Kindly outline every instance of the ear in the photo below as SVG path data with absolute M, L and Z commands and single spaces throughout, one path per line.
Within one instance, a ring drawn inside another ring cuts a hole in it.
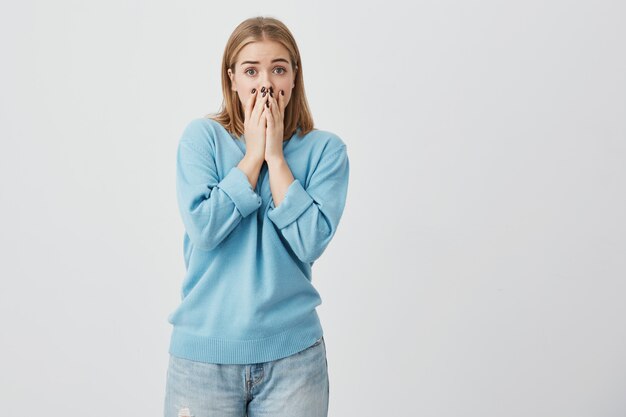
M 228 71 L 228 75 L 230 79 L 231 83 L 231 89 L 232 91 L 236 91 L 237 90 L 234 75 L 231 70 L 230 68 L 226 71 Z

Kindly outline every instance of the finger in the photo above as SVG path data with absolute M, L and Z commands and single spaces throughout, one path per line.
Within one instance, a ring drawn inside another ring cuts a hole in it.
M 278 97 L 279 108 L 281 116 L 282 115 L 284 115 L 285 103 L 284 90 L 280 90 Z
M 278 102 L 277 104 L 276 98 L 274 98 L 273 94 L 270 94 L 269 105 L 269 109 L 272 117 L 274 121 L 277 120 Z
M 253 114 L 257 124 L 259 120 L 262 112 L 262 107 L 265 103 L 266 100 L 265 97 L 267 94 L 267 90 L 264 86 L 256 93 L 260 93 L 261 94 L 257 94 L 256 100 L 253 111 Z
M 284 117 L 284 95 L 279 94 L 272 98 L 271 105 L 273 118 L 275 123 L 281 123 Z
M 273 91 L 270 86 L 270 88 L 264 93 L 267 93 L 265 97 L 264 107 L 264 111 L 268 113 L 267 116 L 269 118 L 273 117 L 273 113 L 271 108 L 270 106 L 271 104 L 274 100 L 273 95 L 274 95 Z
M 249 97 L 244 110 L 245 112 L 245 120 L 249 120 L 253 107 L 254 104 L 256 100 L 257 91 L 255 87 L 251 92 L 251 94 Z
M 271 108 L 272 108 L 271 104 L 269 108 L 265 106 L 264 107 L 264 113 L 268 127 L 273 127 L 274 125 L 274 121 Z
M 261 107 L 261 112 L 260 119 L 264 121 L 265 122 L 264 124 L 266 128 L 268 124 L 269 114 L 269 110 L 264 103 Z M 265 102 L 266 101 L 262 102 L 265 103 Z
M 273 87 L 270 86 L 268 92 L 266 106 L 269 110 L 270 107 L 270 104 L 274 98 L 274 94 Z

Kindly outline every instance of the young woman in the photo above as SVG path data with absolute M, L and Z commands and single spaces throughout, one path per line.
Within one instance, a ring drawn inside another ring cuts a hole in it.
M 243 21 L 230 36 L 223 55 L 222 82 L 224 101 L 220 112 L 192 120 L 183 131 L 177 150 L 176 182 L 177 200 L 185 230 L 183 248 L 186 271 L 181 290 L 181 303 L 167 318 L 173 326 L 170 345 L 165 398 L 165 417 L 233 416 L 312 417 L 327 416 L 329 395 L 328 365 L 322 327 L 316 311 L 322 300 L 312 284 L 312 267 L 336 233 L 345 205 L 348 187 L 349 165 L 346 145 L 336 134 L 314 128 L 304 91 L 302 62 L 294 37 L 283 23 L 273 18 L 256 17 Z

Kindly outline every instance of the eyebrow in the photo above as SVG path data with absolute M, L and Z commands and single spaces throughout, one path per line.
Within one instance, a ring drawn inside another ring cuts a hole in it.
M 271 61 L 271 63 L 278 62 L 284 62 L 288 64 L 289 64 L 289 61 L 283 58 L 276 58 Z M 258 64 L 261 62 L 257 61 L 245 61 L 241 63 L 241 65 L 250 64 Z

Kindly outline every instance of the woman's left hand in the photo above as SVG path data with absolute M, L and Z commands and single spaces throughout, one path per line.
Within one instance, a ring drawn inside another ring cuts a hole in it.
M 285 97 L 280 91 L 272 94 L 267 94 L 267 99 L 270 104 L 268 109 L 266 104 L 263 113 L 265 115 L 267 124 L 266 131 L 265 156 L 265 160 L 269 162 L 270 159 L 275 160 L 284 158 L 283 151 L 284 119 Z

